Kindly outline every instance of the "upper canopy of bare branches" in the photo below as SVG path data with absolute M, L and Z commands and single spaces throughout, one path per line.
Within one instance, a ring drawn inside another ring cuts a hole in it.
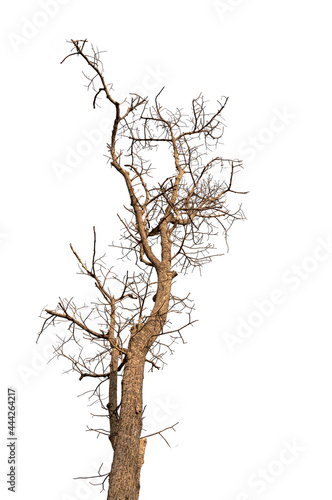
M 103 95 L 112 106 L 114 118 L 107 156 L 111 165 L 122 177 L 127 188 L 129 207 L 125 206 L 129 217 L 119 216 L 123 226 L 120 247 L 124 256 L 133 257 L 139 271 L 120 278 L 96 256 L 96 236 L 95 231 L 92 263 L 89 267 L 71 247 L 82 273 L 92 278 L 99 293 L 99 300 L 89 309 L 77 307 L 72 300 L 60 300 L 55 310 L 47 309 L 42 330 L 59 321 L 68 323 L 70 337 L 61 340 L 55 354 L 67 357 L 72 361 L 72 369 L 80 374 L 80 378 L 91 377 L 108 378 L 109 351 L 116 352 L 121 367 L 127 352 L 129 339 L 145 334 L 144 343 L 151 357 L 147 358 L 152 367 L 159 367 L 165 353 L 181 335 L 182 327 L 192 324 L 191 315 L 192 306 L 187 297 L 179 298 L 172 294 L 170 283 L 178 273 L 201 267 L 216 254 L 212 238 L 221 232 L 227 242 L 227 233 L 234 221 L 244 217 L 240 205 L 233 209 L 228 206 L 229 198 L 240 193 L 233 188 L 234 176 L 241 165 L 240 161 L 227 159 L 215 153 L 222 140 L 224 127 L 222 114 L 228 99 L 224 97 L 217 101 L 214 111 L 210 111 L 204 97 L 200 95 L 192 101 L 188 112 L 178 109 L 171 111 L 161 105 L 161 90 L 151 104 L 148 99 L 135 93 L 121 103 L 115 98 L 112 85 L 106 83 L 100 50 L 88 46 L 87 40 L 70 40 L 72 50 L 63 61 L 76 56 L 84 61 L 88 88 L 94 92 L 93 107 L 97 106 Z M 166 150 L 169 157 L 168 172 L 161 183 L 156 183 L 152 176 L 153 162 L 151 158 L 159 147 L 164 159 Z M 184 312 L 188 313 L 188 319 L 183 326 L 170 327 L 168 312 Z M 82 336 L 98 347 L 95 356 L 83 358 L 80 340 Z M 79 349 L 76 357 L 66 354 L 66 346 L 69 341 L 75 342 Z M 112 291 L 113 281 L 121 282 L 122 292 L 116 297 Z M 167 332 L 170 340 L 167 344 L 162 340 Z
M 220 230 L 226 239 L 228 230 L 235 220 L 244 218 L 241 207 L 231 209 L 228 205 L 228 196 L 236 192 L 233 187 L 234 175 L 241 166 L 239 161 L 226 159 L 212 153 L 220 143 L 224 128 L 222 114 L 228 98 L 222 98 L 217 102 L 215 111 L 207 111 L 207 104 L 202 95 L 193 100 L 188 115 L 179 109 L 171 111 L 160 104 L 160 91 L 151 105 L 146 97 L 134 95 L 120 104 L 113 96 L 112 85 L 108 85 L 104 78 L 104 71 L 100 56 L 101 52 L 92 47 L 89 54 L 86 40 L 71 40 L 72 52 L 66 58 L 77 55 L 84 59 L 90 73 L 84 73 L 88 81 L 88 87 L 95 92 L 93 106 L 103 94 L 114 108 L 115 115 L 111 140 L 108 146 L 110 164 L 124 177 L 130 199 L 129 218 L 120 218 L 123 224 L 122 245 L 124 252 L 136 255 L 137 262 L 158 269 L 164 257 L 171 260 L 171 269 L 184 272 L 209 262 L 214 253 L 214 246 L 210 240 L 212 235 L 217 235 Z M 151 178 L 152 164 L 148 153 L 162 145 L 170 150 L 173 172 L 156 186 Z M 166 223 L 171 238 L 163 237 L 162 222 Z
M 93 91 L 93 107 L 97 106 L 103 96 L 109 101 L 114 118 L 107 157 L 112 167 L 123 179 L 128 196 L 125 208 L 129 216 L 119 216 L 122 226 L 120 245 L 111 245 L 122 249 L 122 258 L 130 258 L 135 270 L 129 270 L 124 277 L 120 276 L 97 255 L 97 239 L 94 227 L 92 259 L 90 264 L 83 260 L 71 244 L 71 249 L 78 263 L 80 272 L 94 283 L 98 297 L 87 305 L 77 306 L 73 299 L 60 299 L 55 309 L 45 308 L 41 333 L 50 326 L 64 323 L 68 327 L 54 348 L 55 357 L 67 358 L 80 380 L 94 382 L 90 394 L 91 404 L 99 403 L 106 414 L 93 416 L 108 417 L 109 429 L 89 429 L 109 436 L 114 452 L 109 494 L 112 499 L 121 479 L 123 495 L 116 498 L 138 498 L 139 472 L 143 463 L 146 437 L 157 435 L 174 428 L 176 424 L 141 438 L 143 407 L 142 392 L 145 362 L 149 363 L 151 369 L 163 367 L 165 354 L 173 351 L 173 344 L 179 340 L 183 341 L 182 330 L 195 322 L 191 318 L 193 306 L 189 296 L 177 297 L 174 292 L 173 280 L 179 272 L 185 273 L 189 270 L 199 269 L 217 254 L 211 239 L 221 233 L 227 243 L 227 233 L 234 221 L 244 217 L 240 205 L 233 209 L 227 204 L 240 193 L 234 189 L 234 176 L 241 167 L 240 161 L 223 158 L 217 148 L 221 145 L 224 127 L 222 114 L 228 98 L 220 98 L 212 112 L 202 94 L 192 100 L 189 111 L 167 109 L 161 105 L 162 89 L 151 103 L 146 97 L 135 94 L 121 102 L 115 97 L 112 85 L 106 83 L 100 50 L 88 47 L 87 40 L 71 40 L 72 50 L 63 61 L 76 56 L 85 63 L 84 74 L 88 82 L 87 87 Z M 157 171 L 166 173 L 159 183 L 152 175 L 157 151 L 159 159 Z M 118 375 L 123 376 L 120 401 L 118 395 Z M 135 493 L 128 496 L 127 476 L 131 478 L 132 489 Z M 108 476 L 99 469 L 97 478 L 102 478 L 102 487 Z

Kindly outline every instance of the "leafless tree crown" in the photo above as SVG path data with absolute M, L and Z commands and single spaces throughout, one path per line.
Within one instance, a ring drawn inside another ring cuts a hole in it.
M 87 87 L 94 92 L 93 107 L 97 106 L 105 96 L 112 108 L 114 119 L 107 157 L 112 167 L 123 179 L 128 195 L 123 215 L 118 215 L 122 225 L 119 247 L 124 259 L 131 258 L 136 269 L 121 277 L 105 263 L 104 256 L 98 258 L 95 228 L 91 263 L 85 262 L 71 245 L 72 251 L 78 263 L 81 273 L 92 279 L 99 294 L 98 300 L 89 306 L 78 307 L 73 300 L 61 299 L 55 309 L 46 308 L 43 315 L 44 321 L 41 333 L 49 326 L 60 322 L 68 325 L 68 333 L 58 337 L 54 355 L 67 358 L 73 371 L 78 373 L 80 380 L 88 378 L 98 381 L 90 392 L 92 402 L 98 402 L 108 417 L 109 427 L 93 429 L 109 437 L 115 451 L 121 435 L 121 413 L 126 400 L 125 394 L 118 400 L 117 380 L 119 376 L 124 376 L 130 359 L 143 353 L 145 362 L 157 369 L 163 366 L 165 353 L 172 352 L 174 343 L 179 339 L 183 340 L 182 330 L 193 323 L 191 315 L 193 307 L 189 296 L 179 298 L 173 294 L 171 284 L 176 275 L 200 268 L 217 254 L 212 240 L 222 233 L 227 243 L 227 234 L 234 221 L 244 217 L 240 205 L 234 210 L 227 205 L 229 197 L 240 193 L 233 188 L 235 174 L 241 167 L 240 161 L 227 159 L 215 153 L 220 147 L 224 129 L 222 114 L 227 101 L 224 97 L 217 101 L 214 111 L 209 111 L 207 103 L 202 95 L 192 100 L 190 112 L 186 113 L 180 109 L 172 111 L 161 105 L 162 89 L 151 103 L 147 97 L 134 94 L 122 102 L 116 100 L 112 86 L 106 83 L 100 51 L 88 45 L 86 40 L 70 40 L 72 50 L 62 62 L 72 57 L 83 59 L 86 66 Z M 157 150 L 169 158 L 168 175 L 162 182 L 154 183 L 152 158 Z M 113 288 L 115 283 L 121 284 L 121 291 L 116 295 Z M 181 324 L 177 318 L 183 318 L 187 318 Z M 182 313 L 178 317 L 170 313 Z

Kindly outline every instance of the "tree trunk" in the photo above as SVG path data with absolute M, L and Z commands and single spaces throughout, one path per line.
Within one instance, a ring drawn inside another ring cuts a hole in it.
M 120 416 L 117 428 L 112 466 L 109 479 L 109 488 L 107 500 L 138 500 L 140 487 L 140 473 L 144 460 L 144 455 L 146 443 L 146 439 L 140 439 L 142 427 L 143 395 L 143 384 L 145 359 L 150 347 L 159 335 L 166 320 L 169 304 L 171 283 L 176 274 L 163 265 L 161 271 L 158 271 L 158 286 L 155 304 L 150 318 L 140 330 L 133 327 L 131 333 L 122 383 L 122 390 Z
M 127 356 L 127 361 L 125 365 L 122 386 L 121 408 L 111 472 L 108 495 L 108 500 L 137 500 L 139 495 L 140 483 L 140 470 L 144 460 L 144 440 L 140 440 L 140 436 L 142 427 L 142 412 L 143 408 L 142 395 L 144 373 L 145 355 L 142 350 L 130 349 Z
M 109 387 L 109 401 L 107 407 L 109 412 L 110 428 L 110 434 L 109 438 L 111 442 L 114 451 L 115 447 L 118 429 L 118 419 L 117 388 L 118 370 L 118 366 L 119 352 L 114 348 L 113 348 L 111 356 L 110 370 Z

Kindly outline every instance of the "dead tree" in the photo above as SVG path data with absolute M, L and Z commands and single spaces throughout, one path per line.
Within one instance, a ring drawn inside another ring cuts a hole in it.
M 179 298 L 172 293 L 173 280 L 179 274 L 195 269 L 199 269 L 216 255 L 212 239 L 221 232 L 227 241 L 228 230 L 236 219 L 244 219 L 240 204 L 233 211 L 228 205 L 228 198 L 240 193 L 233 189 L 234 174 L 241 166 L 240 162 L 226 159 L 212 152 L 220 143 L 224 130 L 222 113 L 228 99 L 219 100 L 214 111 L 209 111 L 207 103 L 201 94 L 192 100 L 190 112 L 186 113 L 180 109 L 171 112 L 160 104 L 160 91 L 151 105 L 147 98 L 134 94 L 121 103 L 116 99 L 112 86 L 106 83 L 100 52 L 93 47 L 87 48 L 87 40 L 70 40 L 71 50 L 62 62 L 71 57 L 79 57 L 86 66 L 88 85 L 94 92 L 93 108 L 103 96 L 111 106 L 114 119 L 107 155 L 111 166 L 123 179 L 128 195 L 127 218 L 121 215 L 122 231 L 119 246 L 124 257 L 130 257 L 135 269 L 120 278 L 97 254 L 95 229 L 92 260 L 89 266 L 71 246 L 82 273 L 93 279 L 100 298 L 88 308 L 76 306 L 73 300 L 61 299 L 55 309 L 44 308 L 41 334 L 48 326 L 63 322 L 68 325 L 68 335 L 59 338 L 59 343 L 55 347 L 55 355 L 67 358 L 80 379 L 95 379 L 96 384 L 89 397 L 96 397 L 107 417 L 109 429 L 93 429 L 109 437 L 113 450 L 112 471 L 103 474 L 99 471 L 103 486 L 109 479 L 108 500 L 137 500 L 140 488 L 140 472 L 144 459 L 146 437 L 142 437 L 143 383 L 145 366 L 158 369 L 164 365 L 164 356 L 178 339 L 183 340 L 182 329 L 193 323 L 191 316 L 193 306 L 188 296 Z M 148 154 L 159 148 L 164 156 L 169 155 L 169 175 L 160 183 L 153 184 L 152 169 Z M 183 324 L 171 323 L 172 313 L 181 313 L 179 317 L 186 318 Z M 121 282 L 121 292 L 116 296 L 112 290 L 112 283 Z M 118 380 L 122 378 L 121 396 L 118 400 Z

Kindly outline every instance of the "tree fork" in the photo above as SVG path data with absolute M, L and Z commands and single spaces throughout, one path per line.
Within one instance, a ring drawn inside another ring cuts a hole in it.
M 244 219 L 241 206 L 234 210 L 228 207 L 228 195 L 246 194 L 233 189 L 234 175 L 241 166 L 241 162 L 213 155 L 212 151 L 221 143 L 224 128 L 222 113 L 228 98 L 222 97 L 215 112 L 209 112 L 202 94 L 192 101 L 190 114 L 185 114 L 180 108 L 173 112 L 159 104 L 160 91 L 151 106 L 148 99 L 135 94 L 121 103 L 114 98 L 112 85 L 106 84 L 99 50 L 92 47 L 88 53 L 87 40 L 71 40 L 72 50 L 63 60 L 78 56 L 83 58 L 90 71 L 83 74 L 88 80 L 88 87 L 94 91 L 93 108 L 103 92 L 113 108 L 114 118 L 108 156 L 111 165 L 124 180 L 131 207 L 124 207 L 132 215 L 129 221 L 119 216 L 122 226 L 121 245 L 111 244 L 137 264 L 139 272 L 127 272 L 125 277 L 121 278 L 103 263 L 102 257 L 96 258 L 96 235 L 94 229 L 94 243 L 91 270 L 72 248 L 80 267 L 81 273 L 93 279 L 99 293 L 97 301 L 91 303 L 96 316 L 92 315 L 87 305 L 78 308 L 73 300 L 61 299 L 55 309 L 44 308 L 46 316 L 39 335 L 47 328 L 62 322 L 68 325 L 68 332 L 55 349 L 56 357 L 62 356 L 71 362 L 73 371 L 78 373 L 80 380 L 90 377 L 99 379 L 96 389 L 91 392 L 104 410 L 106 397 L 110 429 L 108 435 L 114 452 L 111 472 L 104 477 L 109 479 L 108 500 L 138 500 L 140 488 L 140 474 L 144 459 L 146 439 L 141 437 L 142 426 L 144 369 L 146 360 L 158 369 L 164 365 L 163 357 L 178 339 L 182 339 L 182 329 L 193 324 L 191 313 L 194 307 L 188 295 L 181 298 L 171 293 L 172 281 L 178 272 L 185 274 L 190 270 L 200 269 L 219 254 L 210 240 L 222 232 L 227 246 L 227 234 L 234 221 Z M 171 163 L 173 171 L 162 183 L 151 184 L 151 164 L 145 153 L 156 148 L 166 144 L 172 155 Z M 176 322 L 173 329 L 166 328 L 169 313 L 185 313 L 189 320 L 181 326 Z M 109 283 L 115 281 L 123 285 L 122 293 L 115 298 Z M 118 376 L 123 367 L 121 398 L 118 404 Z M 96 355 L 91 357 L 91 343 L 96 347 Z M 73 354 L 67 351 L 69 344 L 74 350 Z M 109 386 L 102 384 L 108 380 Z

